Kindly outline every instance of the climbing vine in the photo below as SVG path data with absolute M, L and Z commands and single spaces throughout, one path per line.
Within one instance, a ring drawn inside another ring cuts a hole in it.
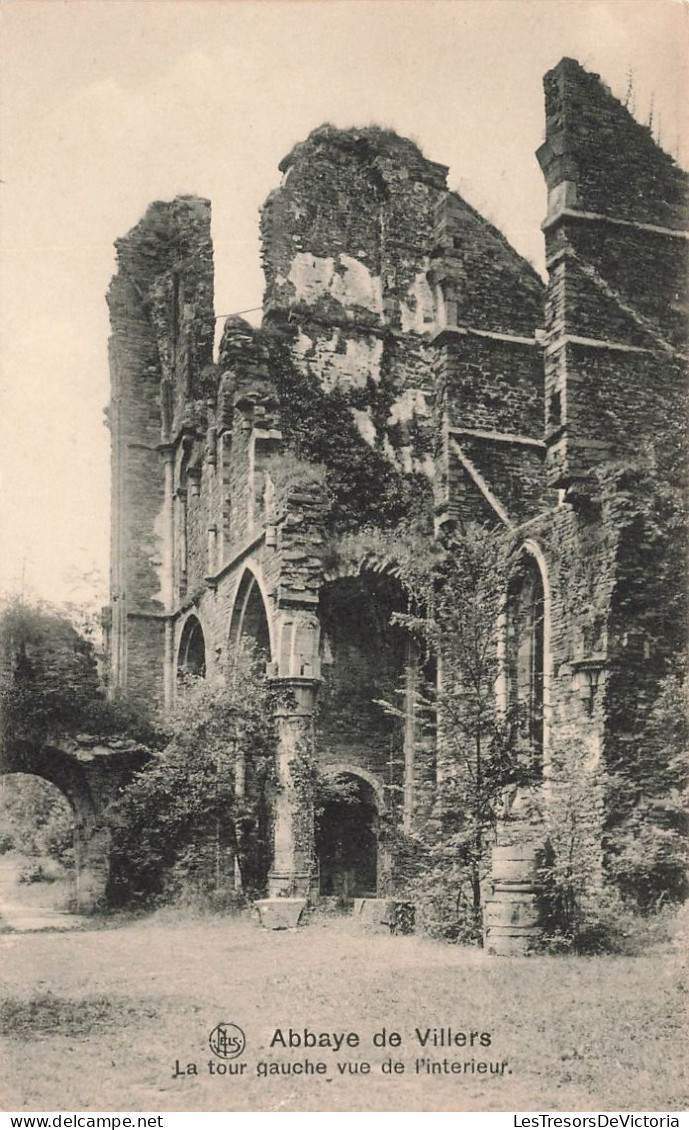
M 326 484 L 333 500 L 330 518 L 331 529 L 341 533 L 369 524 L 390 530 L 406 516 L 418 515 L 430 532 L 432 509 L 431 488 L 427 476 L 415 473 L 402 473 L 379 446 L 372 446 L 363 438 L 354 421 L 350 408 L 363 406 L 363 395 L 378 426 L 377 435 L 383 434 L 382 428 L 388 416 L 392 396 L 391 381 L 386 376 L 386 355 L 384 350 L 381 380 L 377 385 L 370 381 L 366 389 L 343 392 L 338 389 L 326 393 L 315 376 L 298 370 L 291 357 L 288 337 L 276 329 L 266 331 L 271 357 L 271 369 L 281 403 L 281 424 L 285 445 L 300 459 L 326 467 Z

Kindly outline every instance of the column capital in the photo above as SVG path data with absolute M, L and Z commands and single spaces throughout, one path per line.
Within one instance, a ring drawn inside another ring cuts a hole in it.
M 276 689 L 289 691 L 293 697 L 293 703 L 280 703 L 275 710 L 278 718 L 306 716 L 312 715 L 315 705 L 315 701 L 321 679 L 308 676 L 286 676 L 273 678 L 271 682 Z

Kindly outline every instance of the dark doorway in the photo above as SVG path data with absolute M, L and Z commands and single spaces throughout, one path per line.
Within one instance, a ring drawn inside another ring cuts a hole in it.
M 320 864 L 320 894 L 345 898 L 375 897 L 377 893 L 377 871 L 378 859 L 377 826 L 378 809 L 374 790 L 368 782 L 353 774 L 342 774 L 333 780 L 316 821 L 316 852 Z

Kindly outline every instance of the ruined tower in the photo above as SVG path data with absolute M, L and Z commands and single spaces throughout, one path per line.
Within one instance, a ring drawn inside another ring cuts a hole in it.
M 336 859 L 325 835 L 319 849 L 321 892 L 365 895 L 381 891 L 387 862 L 379 819 L 386 813 L 411 829 L 433 778 L 433 753 L 414 718 L 413 691 L 419 660 L 412 643 L 391 620 L 403 597 L 393 573 L 362 548 L 361 530 L 393 530 L 410 515 L 430 540 L 460 518 L 503 527 L 521 564 L 506 593 L 505 646 L 516 658 L 499 694 L 521 696 L 531 712 L 531 733 L 542 762 L 547 806 L 576 762 L 592 841 L 600 845 L 607 820 L 605 773 L 625 756 L 633 716 L 637 734 L 676 640 L 682 585 L 657 563 L 666 543 L 636 506 L 652 474 L 664 477 L 677 441 L 667 421 L 684 419 L 686 339 L 686 176 L 596 77 L 566 58 L 546 78 L 546 141 L 537 152 L 547 184 L 547 287 L 497 230 L 446 185 L 446 168 L 426 159 L 414 143 L 383 129 L 316 129 L 281 163 L 282 181 L 262 208 L 261 230 L 266 289 L 261 330 L 232 317 L 213 358 L 212 257 L 209 202 L 188 197 L 153 206 L 118 246 L 118 272 L 110 288 L 113 484 L 111 684 L 147 705 L 170 705 L 180 672 L 211 673 L 246 635 L 264 653 L 270 675 L 291 688 L 293 705 L 279 718 L 281 792 L 276 805 L 271 893 L 305 893 L 314 876 L 288 764 L 306 735 L 324 772 L 349 779 L 357 793 L 364 852 Z M 399 693 L 407 705 L 392 719 L 378 703 Z

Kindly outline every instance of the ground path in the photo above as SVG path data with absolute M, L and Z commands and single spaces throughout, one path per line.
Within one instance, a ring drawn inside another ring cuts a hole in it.
M 22 884 L 19 880 L 22 866 L 27 862 L 13 855 L 0 856 L 0 926 L 18 931 L 30 931 L 48 929 L 71 930 L 83 926 L 86 920 L 63 909 L 61 904 L 66 901 L 71 891 L 71 883 L 47 884 Z

